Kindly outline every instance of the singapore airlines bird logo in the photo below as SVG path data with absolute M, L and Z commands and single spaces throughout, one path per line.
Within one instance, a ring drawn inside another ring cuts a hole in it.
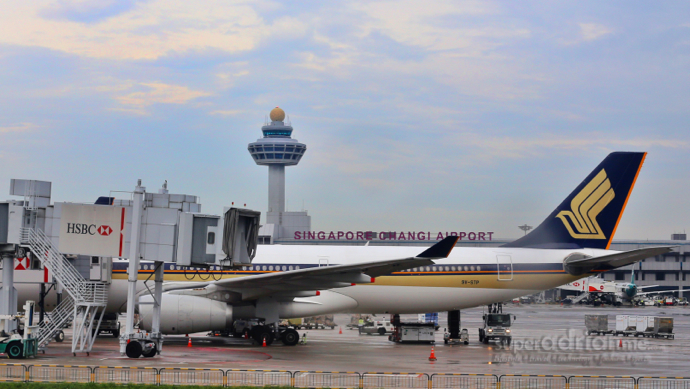
M 599 213 L 614 199 L 615 195 L 604 168 L 571 200 L 571 210 L 559 212 L 556 217 L 560 219 L 572 237 L 578 239 L 607 239 L 596 219 Z

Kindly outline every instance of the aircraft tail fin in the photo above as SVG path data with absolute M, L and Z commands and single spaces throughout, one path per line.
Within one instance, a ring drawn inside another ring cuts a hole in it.
M 608 155 L 550 215 L 534 230 L 518 240 L 505 244 L 504 247 L 558 248 L 566 249 L 587 248 L 608 249 L 646 156 L 646 152 L 615 152 Z

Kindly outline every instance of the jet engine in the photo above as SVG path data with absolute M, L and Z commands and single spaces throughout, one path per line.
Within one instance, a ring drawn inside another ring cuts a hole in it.
M 216 330 L 224 330 L 231 326 L 233 315 L 232 306 L 222 302 L 200 297 L 165 293 L 162 297 L 160 331 L 165 334 L 182 334 Z M 139 311 L 141 318 L 141 325 L 144 330 L 151 331 L 153 314 L 153 295 L 144 295 L 139 300 Z

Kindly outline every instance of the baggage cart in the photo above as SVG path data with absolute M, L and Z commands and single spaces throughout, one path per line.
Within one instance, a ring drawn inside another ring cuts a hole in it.
M 585 319 L 586 331 L 587 335 L 602 335 L 611 334 L 614 332 L 608 329 L 608 315 L 585 315 Z

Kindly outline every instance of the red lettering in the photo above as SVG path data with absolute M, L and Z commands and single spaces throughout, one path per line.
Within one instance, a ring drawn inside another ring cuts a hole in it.
M 388 232 L 388 239 L 391 240 L 397 240 L 397 234 L 394 232 Z
M 405 235 L 405 233 L 404 232 L 400 232 L 400 234 L 398 236 L 398 240 L 406 240 Z
M 417 235 L 417 239 L 420 240 L 424 240 L 425 234 L 423 232 L 419 232 Z
M 346 238 L 347 240 L 351 240 L 354 239 L 354 233 L 352 231 L 348 231 L 346 234 Z
M 312 240 L 316 239 L 316 234 L 317 233 L 309 231 L 311 232 L 307 232 L 307 237 L 308 239 L 312 239 Z
M 408 232 L 407 236 L 407 240 L 415 240 L 415 233 L 413 232 Z
M 485 233 L 483 232 L 479 232 L 478 235 L 478 239 L 476 240 L 485 240 Z
M 337 239 L 340 240 L 345 235 L 343 231 L 338 231 L 337 234 Z
M 336 239 L 335 235 L 333 231 L 331 231 L 328 237 L 329 240 L 334 240 Z
M 366 231 L 365 235 L 365 239 L 367 240 L 371 240 L 373 239 L 372 235 L 372 232 L 370 231 Z
M 326 239 L 325 234 L 325 232 L 323 231 L 319 231 L 317 235 L 319 240 L 324 240 Z
M 436 240 L 441 240 L 445 237 L 443 237 L 443 233 L 441 232 L 439 232 L 437 236 Z
M 467 234 L 464 232 L 460 232 L 459 236 L 460 238 L 458 239 L 462 240 Z
M 358 240 L 364 240 L 364 236 L 362 231 L 357 231 L 356 236 Z
M 295 233 L 294 239 L 296 240 L 300 240 L 301 238 L 301 232 L 297 231 Z
M 468 235 L 468 239 L 471 240 L 476 240 L 476 233 L 474 232 L 470 232 Z
M 386 240 L 387 235 L 388 234 L 382 231 L 380 232 L 379 233 L 379 239 L 382 240 Z
M 489 234 L 489 239 L 487 240 L 492 240 L 492 238 L 493 232 L 487 232 L 488 236 Z

